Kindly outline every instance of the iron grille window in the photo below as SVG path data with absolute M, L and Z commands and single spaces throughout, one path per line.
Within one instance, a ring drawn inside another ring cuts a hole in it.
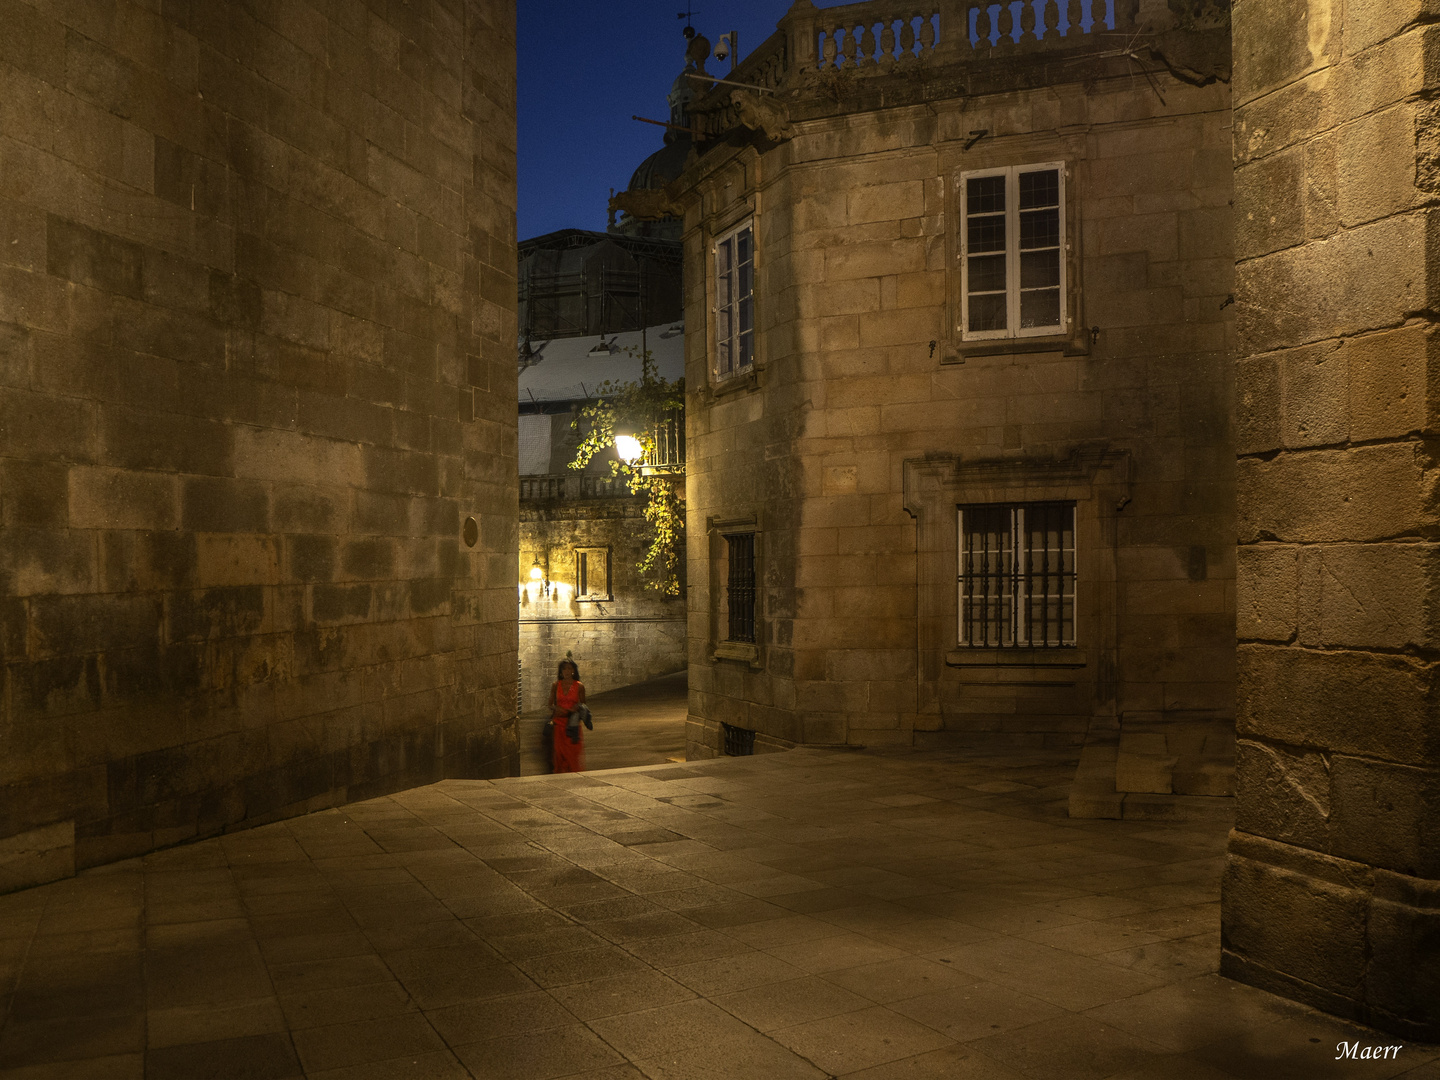
M 728 554 L 727 600 L 728 622 L 727 641 L 755 644 L 755 604 L 756 598 L 755 537 L 753 533 L 725 534 Z
M 962 178 L 963 224 L 961 270 L 963 283 L 962 330 L 965 339 L 979 339 L 1050 335 L 1062 332 L 1066 323 L 1064 172 L 1059 164 L 1034 167 L 1015 167 L 967 174 Z
M 716 294 L 715 299 L 717 355 L 716 374 L 723 378 L 739 373 L 753 363 L 753 305 L 754 271 L 753 227 L 748 223 L 719 240 L 716 245 Z
M 959 643 L 975 647 L 1063 647 L 1075 645 L 1075 591 L 1076 587 L 1075 504 L 1053 502 L 1004 505 L 963 506 L 959 508 Z
M 722 722 L 724 752 L 725 756 L 750 756 L 754 754 L 755 731 L 738 727 Z

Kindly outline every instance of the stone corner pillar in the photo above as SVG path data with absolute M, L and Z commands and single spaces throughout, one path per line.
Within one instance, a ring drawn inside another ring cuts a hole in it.
M 1429 21 L 1433 0 L 1236 0 L 1233 9 L 1237 259 L 1238 619 L 1237 814 L 1223 886 L 1222 973 L 1416 1040 L 1440 1041 L 1440 605 L 1440 509 L 1436 496 L 1440 369 L 1436 321 L 1440 288 L 1440 114 L 1430 99 L 1440 82 L 1440 27 Z

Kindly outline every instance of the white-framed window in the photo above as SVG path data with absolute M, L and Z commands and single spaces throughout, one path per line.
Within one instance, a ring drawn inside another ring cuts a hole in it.
M 753 223 L 748 221 L 718 239 L 715 245 L 715 276 L 716 376 L 723 379 L 742 372 L 752 366 L 754 358 L 754 242 Z
M 1077 578 L 1074 502 L 1040 502 L 1032 503 L 959 506 L 958 635 L 960 645 L 981 648 L 1029 647 L 1034 648 L 1075 646 L 1075 598 Z
M 576 568 L 576 599 L 583 601 L 607 601 L 611 599 L 610 586 L 610 551 L 608 547 L 575 548 Z
M 965 340 L 1029 337 L 1063 334 L 1068 326 L 1065 191 L 1065 165 L 1059 162 L 967 172 L 960 176 L 959 197 L 961 205 L 961 333 Z

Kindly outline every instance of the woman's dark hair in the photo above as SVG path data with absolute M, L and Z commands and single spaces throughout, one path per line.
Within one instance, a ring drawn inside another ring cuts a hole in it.
M 563 679 L 563 670 L 566 666 L 570 666 L 574 672 L 574 678 L 578 683 L 580 676 L 578 665 L 571 659 L 566 658 L 560 661 L 557 667 L 557 680 Z

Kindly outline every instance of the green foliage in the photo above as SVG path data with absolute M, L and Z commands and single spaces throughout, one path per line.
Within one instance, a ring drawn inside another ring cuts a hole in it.
M 684 380 L 669 381 L 651 374 L 652 356 L 647 351 L 642 358 L 643 376 L 639 383 L 604 382 L 596 390 L 597 399 L 584 407 L 571 425 L 582 435 L 569 468 L 583 470 L 597 455 L 614 446 L 617 432 L 635 434 L 645 452 L 633 466 L 618 459 L 610 461 L 611 476 L 624 479 L 630 493 L 645 496 L 644 516 L 649 526 L 649 542 L 645 556 L 636 568 L 647 576 L 646 587 L 668 596 L 680 596 L 684 576 L 685 509 L 683 468 L 671 473 L 646 474 L 642 463 L 656 459 L 656 428 L 666 420 L 684 414 Z

